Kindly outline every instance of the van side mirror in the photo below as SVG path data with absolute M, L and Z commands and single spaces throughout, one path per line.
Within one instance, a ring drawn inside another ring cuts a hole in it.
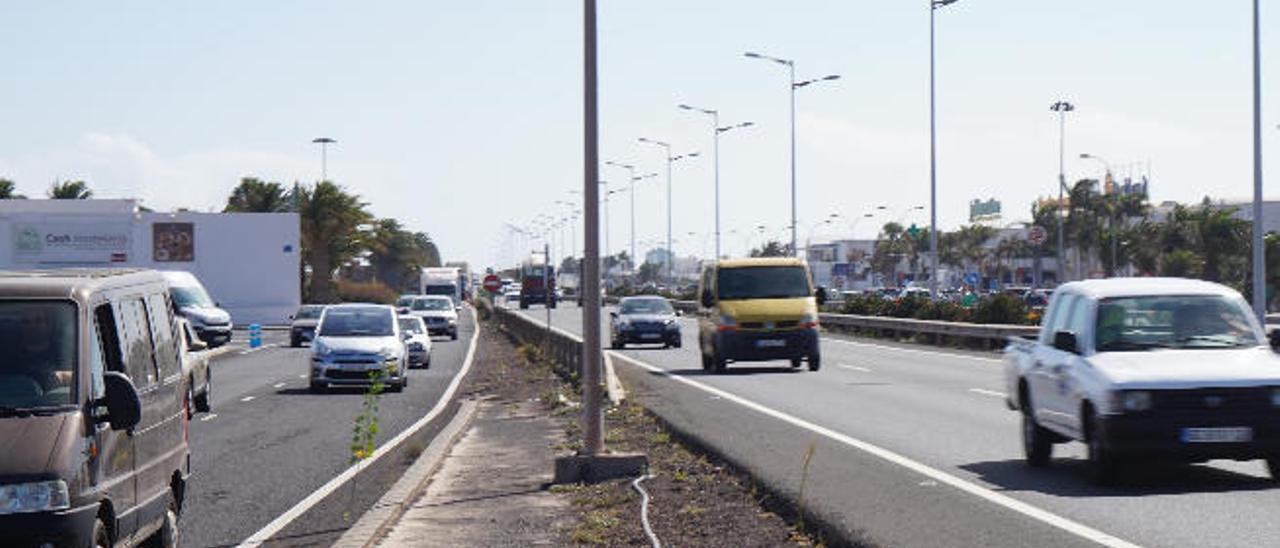
M 703 290 L 701 294 L 700 303 L 703 307 L 709 308 L 715 305 L 714 298 L 710 290 Z
M 815 300 L 817 305 L 821 306 L 826 303 L 827 299 L 827 293 L 825 288 L 820 287 L 815 290 Z
M 1059 331 L 1054 334 L 1053 345 L 1055 349 L 1072 353 L 1079 353 L 1077 337 L 1074 332 L 1066 331 Z
M 130 379 L 122 373 L 112 371 L 104 373 L 105 395 L 102 401 L 108 410 L 105 419 L 111 426 L 112 430 L 129 430 L 133 428 L 141 421 L 141 402 L 136 388 Z

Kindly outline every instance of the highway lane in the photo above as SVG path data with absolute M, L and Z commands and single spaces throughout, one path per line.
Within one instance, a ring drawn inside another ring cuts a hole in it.
M 193 476 L 180 524 L 184 547 L 232 546 L 242 541 L 350 466 L 353 422 L 363 403 L 362 389 L 335 390 L 324 394 L 310 394 L 306 378 L 310 349 L 270 345 L 282 342 L 269 333 L 266 347 L 256 350 L 237 348 L 213 362 L 214 392 L 212 413 L 197 415 L 190 425 Z M 386 393 L 379 401 L 379 446 L 422 417 L 434 406 L 453 377 L 460 371 L 474 327 L 468 314 L 463 314 L 458 341 L 435 338 L 431 368 L 411 370 L 409 386 L 401 393 Z M 298 544 L 325 544 L 362 514 L 380 492 L 379 485 L 361 475 L 359 491 L 327 500 L 285 531 Z M 395 473 L 382 473 L 376 481 L 393 480 Z
M 886 449 L 991 490 L 1128 541 L 1151 546 L 1232 546 L 1273 544 L 1280 533 L 1280 523 L 1271 517 L 1280 506 L 1280 490 L 1272 488 L 1260 463 L 1215 462 L 1208 466 L 1164 467 L 1143 470 L 1130 486 L 1108 489 L 1092 487 L 1085 478 L 1082 465 L 1083 447 L 1076 443 L 1055 446 L 1055 463 L 1047 470 L 1032 470 L 1022 464 L 1017 415 L 1004 407 L 1001 365 L 996 355 L 947 351 L 925 346 L 884 344 L 838 336 L 824 336 L 822 372 L 793 372 L 781 362 L 732 366 L 728 375 L 708 375 L 701 370 L 693 321 L 683 318 L 684 349 L 628 349 L 620 353 L 665 370 Z M 580 333 L 579 309 L 554 310 L 553 322 L 563 329 Z M 916 502 L 887 500 L 884 504 L 900 504 L 904 513 L 921 511 Z M 541 322 L 545 317 L 543 309 L 526 312 Z M 624 360 L 615 360 L 615 366 L 626 367 Z

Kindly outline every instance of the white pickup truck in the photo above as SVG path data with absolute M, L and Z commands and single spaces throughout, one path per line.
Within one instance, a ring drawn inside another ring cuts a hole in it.
M 1263 330 L 1238 292 L 1220 285 L 1196 280 L 1149 278 L 1121 278 L 1067 283 L 1054 291 L 1038 340 L 1012 340 L 1004 352 L 1008 407 L 1022 413 L 1022 439 L 1028 465 L 1039 467 L 1049 464 L 1053 444 L 1075 440 L 1085 442 L 1092 478 L 1102 485 L 1116 480 L 1123 464 L 1140 459 L 1201 462 L 1213 459 L 1265 459 L 1272 479 L 1280 479 L 1280 359 L 1269 346 Z

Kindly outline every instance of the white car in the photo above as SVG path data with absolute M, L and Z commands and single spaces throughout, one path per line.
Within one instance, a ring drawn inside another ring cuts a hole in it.
M 430 335 L 447 335 L 455 341 L 458 337 L 458 314 L 450 297 L 435 295 L 425 295 L 415 297 L 410 304 L 407 315 L 421 317 L 426 324 Z
M 432 342 L 423 319 L 415 316 L 400 316 L 398 320 L 408 354 L 408 366 L 420 365 L 425 368 L 430 368 Z
M 383 371 L 382 380 L 391 391 L 398 392 L 407 386 L 407 352 L 394 308 L 386 305 L 362 304 L 328 305 L 322 313 L 311 348 L 310 387 L 313 392 L 319 392 L 331 386 L 366 386 L 374 383 L 376 372 Z
M 1015 340 L 1006 348 L 1005 371 L 1009 407 L 1022 413 L 1022 439 L 1028 464 L 1038 467 L 1048 465 L 1054 443 L 1076 440 L 1085 442 L 1092 477 L 1100 484 L 1116 480 L 1124 463 L 1160 460 L 1199 462 L 1215 459 L 1265 459 L 1272 478 L 1280 480 L 1280 359 L 1268 345 L 1264 331 L 1239 293 L 1221 285 L 1196 280 L 1147 278 L 1119 278 L 1066 283 L 1053 293 L 1038 341 Z

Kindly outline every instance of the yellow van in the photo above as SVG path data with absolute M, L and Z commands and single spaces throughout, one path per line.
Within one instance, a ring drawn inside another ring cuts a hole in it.
M 723 374 L 729 362 L 761 361 L 782 359 L 790 360 L 792 367 L 798 368 L 806 361 L 811 372 L 820 369 L 818 306 L 826 300 L 823 289 L 814 290 L 807 264 L 798 258 L 750 258 L 718 261 L 704 268 L 700 283 L 699 339 L 703 369 Z

